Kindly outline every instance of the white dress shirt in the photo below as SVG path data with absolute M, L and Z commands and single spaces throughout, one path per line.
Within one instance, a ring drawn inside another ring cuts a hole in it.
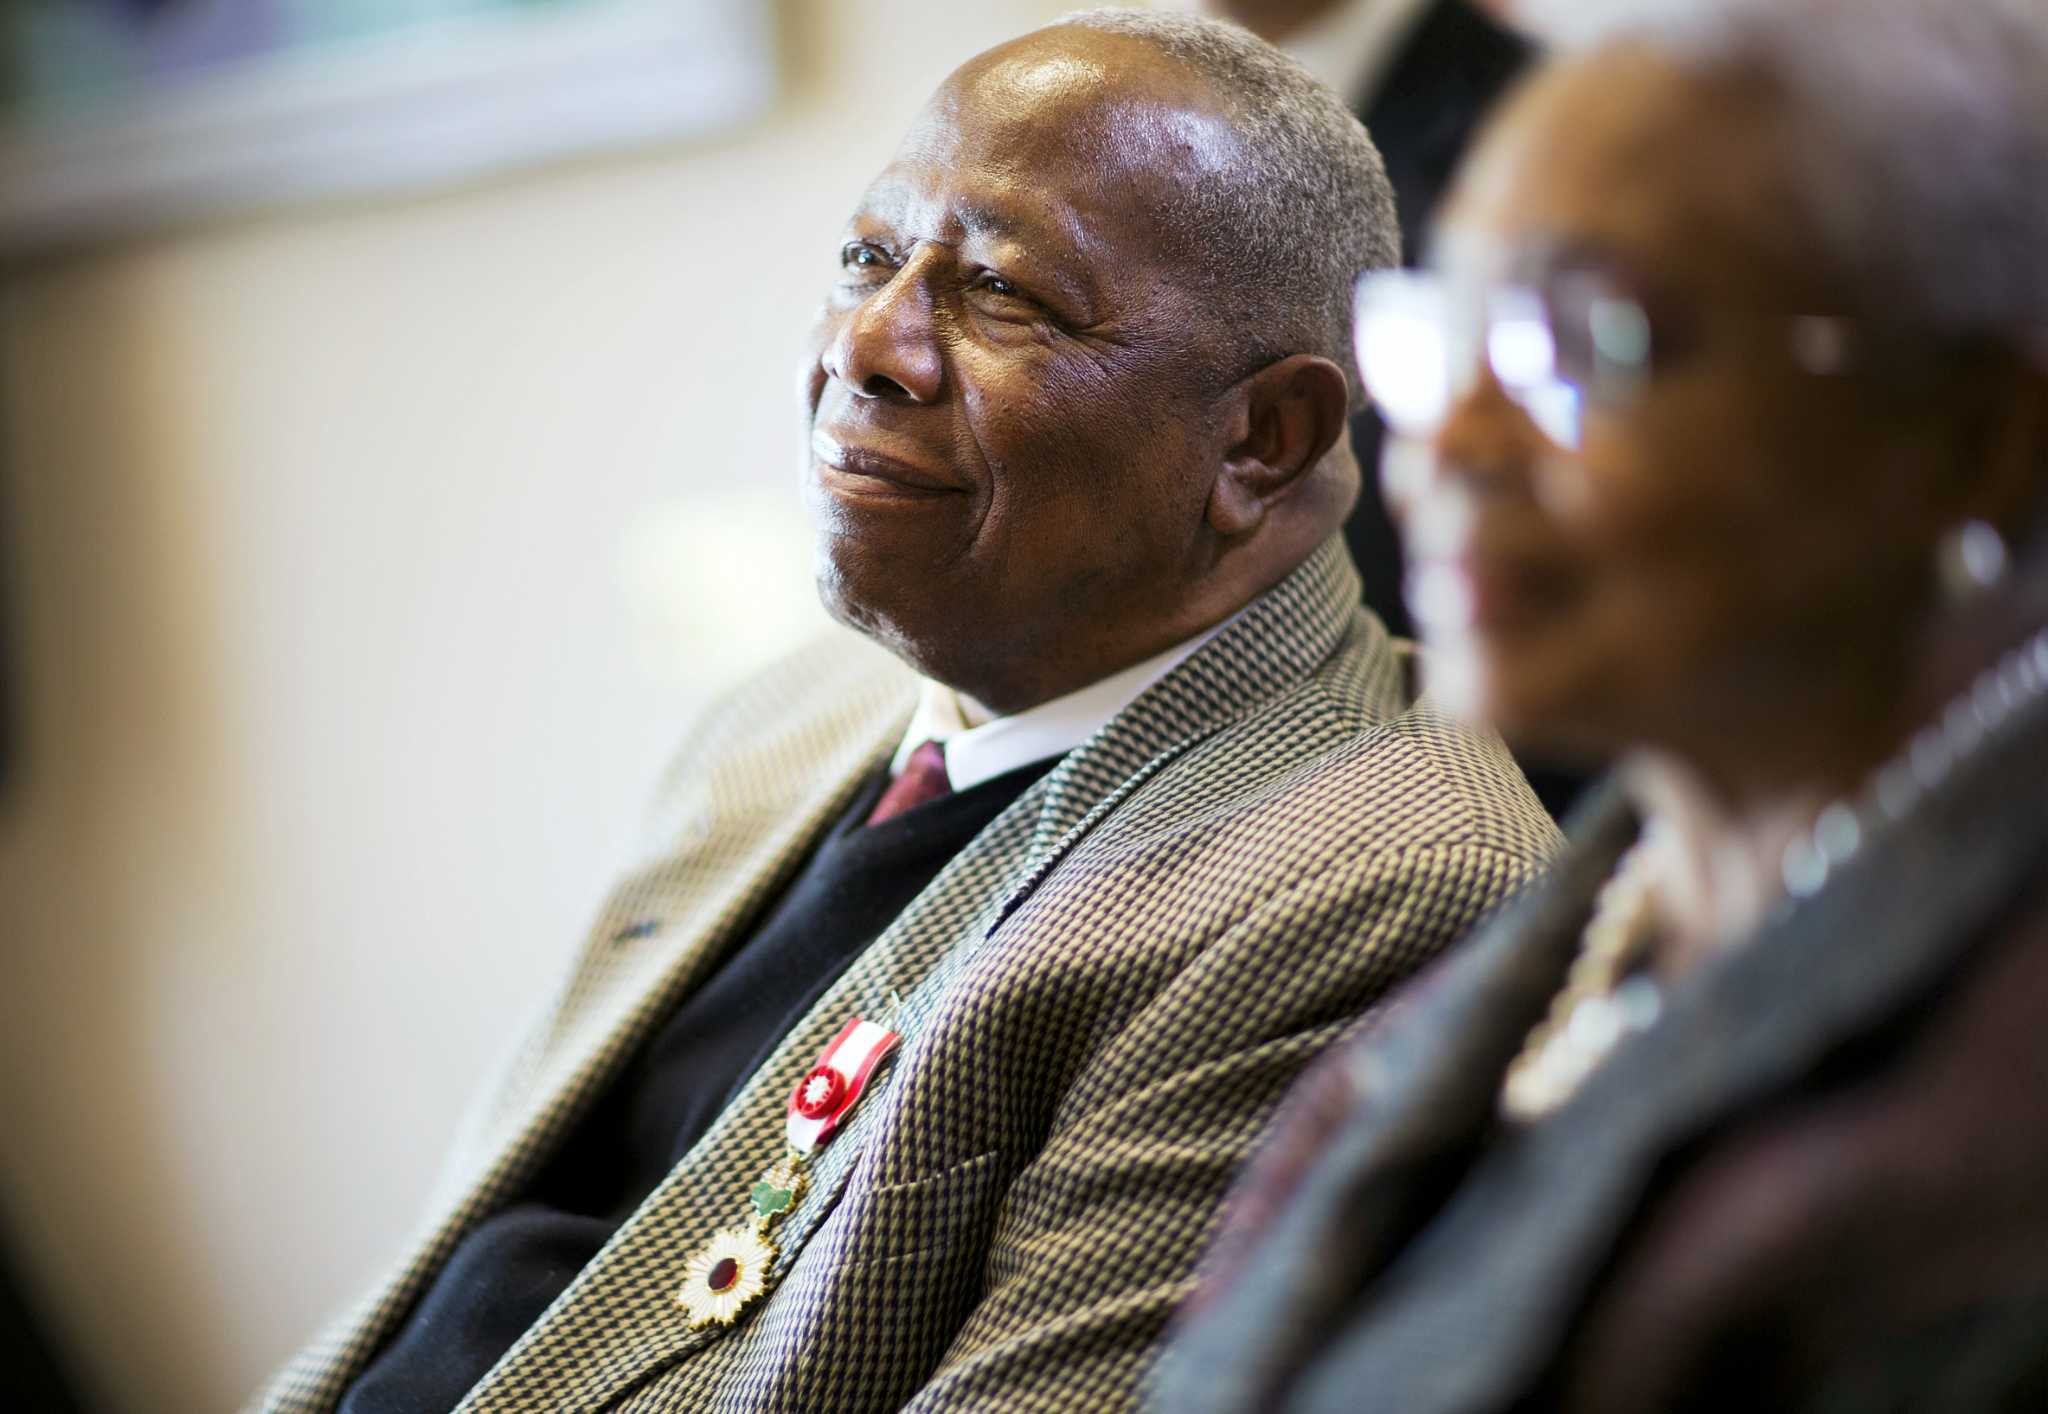
M 1359 106 L 1374 93 L 1430 0 L 1347 0 L 1278 46 L 1338 94 L 1348 105 Z
M 1019 767 L 1068 752 L 1100 730 L 1108 721 L 1227 626 L 1228 620 L 1168 650 L 1074 692 L 1007 717 L 992 717 L 983 706 L 952 688 L 926 678 L 922 685 L 919 702 L 891 765 L 892 774 L 900 774 L 912 753 L 927 740 L 943 743 L 948 777 L 954 791 L 962 791 Z

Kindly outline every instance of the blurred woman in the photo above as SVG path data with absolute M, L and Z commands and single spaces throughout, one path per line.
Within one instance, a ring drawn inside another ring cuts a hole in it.
M 1360 288 L 1359 344 L 1368 387 L 1402 437 L 1384 469 L 1416 565 L 1409 589 L 1442 692 L 1524 745 L 1624 761 L 1554 878 L 1428 974 L 1368 1035 L 1306 1083 L 1244 1191 L 1156 1390 L 1162 1409 L 1345 1411 L 1979 1410 L 2048 1408 L 2048 24 L 2033 0 L 1704 0 L 1610 22 L 1521 93 L 1462 176 L 1430 275 L 1373 277 Z

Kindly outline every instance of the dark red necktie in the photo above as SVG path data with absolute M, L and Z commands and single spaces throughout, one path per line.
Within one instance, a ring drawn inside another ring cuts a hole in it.
M 866 821 L 867 825 L 875 825 L 953 792 L 947 773 L 943 744 L 935 740 L 925 742 L 914 751 L 902 771 L 884 791 Z

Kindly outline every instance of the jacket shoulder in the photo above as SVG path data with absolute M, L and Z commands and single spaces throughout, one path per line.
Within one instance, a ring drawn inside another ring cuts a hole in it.
M 893 717 L 906 715 L 915 695 L 915 675 L 890 653 L 850 631 L 834 630 L 815 637 L 717 696 L 691 722 L 659 781 L 647 824 L 652 845 L 667 841 L 685 821 L 709 814 L 752 813 L 775 807 L 785 785 L 793 788 L 808 778 L 818 762 L 835 758 L 850 742 L 879 737 Z
M 1465 845 L 1531 860 L 1547 860 L 1558 851 L 1563 837 L 1498 734 L 1457 720 L 1421 687 L 1419 649 L 1390 636 L 1369 611 L 1363 611 L 1343 646 L 1305 686 L 1306 701 L 1296 706 L 1297 721 L 1325 717 L 1338 734 L 1329 749 L 1320 754 L 1302 788 L 1313 789 L 1318 774 L 1356 801 L 1372 823 L 1372 838 L 1389 847 L 1412 848 Z M 1300 731 L 1300 725 L 1272 723 L 1264 729 Z

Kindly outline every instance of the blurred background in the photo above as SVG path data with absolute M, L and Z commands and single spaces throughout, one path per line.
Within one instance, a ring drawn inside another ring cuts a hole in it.
M 0 1135 L 0 1407 L 63 1408 L 52 1375 L 84 1409 L 132 1414 L 226 1410 L 385 1264 L 417 1212 L 461 1105 L 543 996 L 635 835 L 652 786 L 693 711 L 722 685 L 821 628 L 797 497 L 796 349 L 834 267 L 840 223 L 929 90 L 965 57 L 1074 8 L 1059 0 L 0 0 Z M 1212 7 L 1281 32 L 1333 7 L 1329 0 L 1219 0 Z M 1356 79 L 1343 22 L 1322 32 L 1333 83 Z
M 1073 8 L 1060 0 L 434 4 L 355 0 L 340 5 L 0 0 L 9 25 L 0 193 L 0 963 L 0 1259 L 89 1409 L 155 1414 L 228 1409 L 385 1261 L 416 1214 L 462 1102 L 546 990 L 633 838 L 657 774 L 706 695 L 819 627 L 796 488 L 795 350 L 835 265 L 838 227 L 928 91 L 964 57 Z M 534 99 L 541 116 L 477 118 L 509 93 Z M 420 121 L 411 139 L 379 126 L 394 108 Z M 536 54 L 511 20 L 553 26 Z M 332 41 L 329 55 L 274 52 L 300 40 Z

